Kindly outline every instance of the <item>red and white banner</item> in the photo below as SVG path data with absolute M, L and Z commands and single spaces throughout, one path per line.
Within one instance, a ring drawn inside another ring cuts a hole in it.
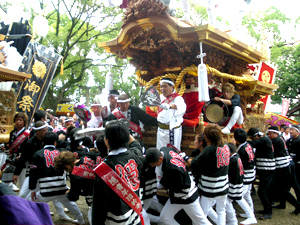
M 289 103 L 291 102 L 287 99 L 283 99 L 282 102 L 282 107 L 281 116 L 286 116 L 287 112 L 289 108 Z
M 103 162 L 95 168 L 94 171 L 118 196 L 131 208 L 140 216 L 141 221 L 142 225 L 144 225 L 144 222 L 142 214 L 142 204 L 140 199 L 137 195 L 128 185 L 128 184 L 124 182 L 124 180 L 119 177 L 116 172 L 109 167 L 106 163 Z
M 263 62 L 262 63 L 258 79 L 260 81 L 262 81 L 269 84 L 273 84 L 273 83 L 275 79 L 275 74 L 276 70 L 270 66 Z M 264 110 L 265 110 L 269 96 L 270 95 L 267 95 L 260 99 L 260 101 L 264 103 Z

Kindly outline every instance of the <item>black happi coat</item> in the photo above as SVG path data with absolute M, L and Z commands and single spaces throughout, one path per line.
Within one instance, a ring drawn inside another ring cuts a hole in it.
M 40 192 L 43 197 L 55 196 L 60 195 L 65 195 L 67 188 L 65 177 L 63 171 L 59 171 L 55 169 L 54 162 L 55 157 L 60 154 L 60 151 L 56 150 L 54 146 L 45 146 L 45 148 L 38 151 L 34 153 L 30 170 L 29 183 L 29 189 L 34 190 L 37 183 L 39 184 Z
M 235 153 L 230 157 L 230 161 L 228 174 L 229 178 L 229 188 L 228 197 L 234 200 L 239 200 L 242 198 L 243 188 L 244 171 L 242 162 L 240 158 L 239 154 Z
M 131 208 L 100 178 L 97 174 L 95 178 L 94 189 L 92 211 L 92 223 L 95 224 L 104 225 L 106 220 L 108 223 L 121 224 L 140 224 L 140 219 L 136 212 Z M 128 183 L 137 195 L 139 196 L 140 176 L 141 170 L 143 166 L 143 162 L 141 158 L 135 154 L 133 150 L 127 150 L 119 153 L 114 153 L 117 151 L 112 151 L 106 158 L 104 162 L 113 170 L 123 179 L 126 179 Z
M 228 193 L 229 184 L 228 181 L 228 173 L 230 158 L 230 153 L 229 148 L 226 144 L 223 146 L 208 146 L 204 148 L 200 155 L 195 157 L 192 161 L 191 166 L 193 173 L 196 178 L 197 183 L 200 190 L 200 194 L 209 197 L 215 197 L 224 195 Z
M 194 202 L 199 196 L 197 188 L 189 173 L 188 169 L 185 164 L 184 160 L 175 152 L 173 148 L 164 147 L 160 149 L 163 153 L 163 157 L 162 168 L 163 175 L 160 182 L 163 186 L 169 190 L 170 200 L 172 204 L 188 204 Z

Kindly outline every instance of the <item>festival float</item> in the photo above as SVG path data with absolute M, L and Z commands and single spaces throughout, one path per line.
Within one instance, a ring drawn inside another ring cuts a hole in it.
M 8 51 L 15 51 L 14 49 L 12 50 L 10 46 L 5 42 L 3 40 L 0 44 L 0 143 L 7 143 L 9 140 L 10 133 L 14 128 L 14 117 L 16 110 L 16 100 L 17 100 L 15 92 L 11 88 L 13 82 L 23 82 L 30 78 L 31 78 L 31 74 L 24 73 L 22 72 L 18 72 L 14 66 L 11 66 L 10 62 L 16 60 L 16 58 L 7 58 L 12 56 L 7 56 Z
M 264 111 L 265 103 L 262 99 L 269 95 L 273 95 L 278 86 L 272 83 L 273 74 L 266 69 L 268 65 L 262 62 L 266 58 L 263 54 L 255 49 L 231 36 L 209 25 L 196 26 L 171 16 L 167 12 L 168 7 L 158 0 L 130 0 L 124 14 L 123 25 L 117 37 L 107 42 L 98 43 L 99 47 L 104 48 L 107 53 L 111 53 L 122 59 L 130 58 L 130 62 L 136 69 L 136 78 L 143 87 L 155 86 L 160 91 L 159 82 L 164 77 L 169 77 L 175 81 L 176 92 L 183 97 L 187 105 L 187 110 L 184 116 L 182 144 L 181 148 L 188 153 L 193 149 L 193 142 L 196 133 L 203 129 L 201 113 L 204 113 L 204 126 L 208 123 L 220 123 L 226 116 L 226 109 L 223 105 L 213 104 L 205 105 L 205 101 L 199 101 L 199 92 L 203 92 L 204 88 L 209 88 L 209 94 L 220 95 L 222 84 L 228 82 L 235 86 L 236 93 L 241 96 L 241 104 L 245 120 L 243 126 L 246 130 L 252 127 L 259 127 L 263 132 L 265 129 L 266 119 Z M 155 146 L 156 140 L 156 128 L 146 127 L 143 136 L 145 147 Z M 205 64 L 208 81 L 206 85 L 198 79 L 198 64 Z M 257 79 L 249 68 L 254 64 L 259 65 L 259 74 L 261 78 Z M 152 116 L 156 115 L 157 107 L 147 107 L 146 111 Z
M 46 47 L 34 41 L 35 34 L 31 37 L 31 29 L 27 20 L 23 24 L 21 19 L 18 23 L 15 22 L 9 25 L 0 26 L 0 97 L 0 143 L 7 143 L 9 140 L 10 133 L 14 128 L 14 117 L 16 112 L 24 112 L 28 117 L 28 126 L 33 119 L 34 114 L 40 107 L 43 101 L 53 77 L 54 73 L 61 58 L 61 56 L 54 52 L 54 50 Z M 35 20 L 41 20 L 38 16 Z M 37 27 L 34 33 L 38 30 Z M 26 136 L 22 136 L 24 139 Z

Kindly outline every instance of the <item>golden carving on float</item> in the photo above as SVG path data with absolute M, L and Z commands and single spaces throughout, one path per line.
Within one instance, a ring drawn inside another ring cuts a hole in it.
M 44 63 L 37 60 L 36 60 L 33 66 L 32 67 L 32 71 L 34 75 L 42 79 L 43 79 L 46 73 L 47 69 Z
M 178 31 L 172 26 L 169 24 L 167 26 L 168 30 L 171 32 L 171 36 L 175 39 L 173 40 L 179 41 L 180 39 L 178 35 Z
M 154 26 L 152 22 L 151 23 L 149 18 L 145 18 L 143 19 L 137 20 L 138 23 L 140 27 L 144 30 L 149 30 L 153 28 Z

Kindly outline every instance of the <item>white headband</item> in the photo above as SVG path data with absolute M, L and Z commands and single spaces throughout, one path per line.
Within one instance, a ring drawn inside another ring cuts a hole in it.
M 101 103 L 94 103 L 96 104 L 91 104 L 91 107 L 96 106 L 102 106 Z
M 40 130 L 46 127 L 48 127 L 48 124 L 44 124 L 43 126 L 39 127 L 32 127 L 33 130 Z
M 72 119 L 68 119 L 66 120 L 64 121 L 66 122 L 75 121 Z
M 292 125 L 288 126 L 291 128 L 295 128 L 294 129 L 298 131 L 296 132 L 300 132 L 298 128 Z
M 163 80 L 163 78 L 160 82 L 160 85 L 162 85 L 162 83 L 168 83 L 172 85 L 173 86 L 174 86 L 174 82 L 167 80 Z
M 117 103 L 123 103 L 130 102 L 130 99 L 120 100 L 118 98 Z
M 258 135 L 262 136 L 263 134 L 263 133 L 259 131 L 252 136 L 255 137 L 256 135 Z
M 281 132 L 277 130 L 270 129 L 266 130 L 269 132 L 273 132 L 276 133 L 281 134 Z

